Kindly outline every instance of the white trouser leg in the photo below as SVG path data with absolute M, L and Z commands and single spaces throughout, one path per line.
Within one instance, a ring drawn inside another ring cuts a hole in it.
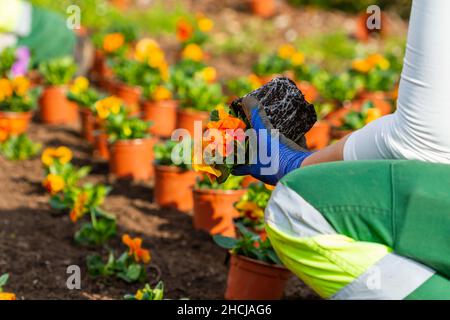
M 393 159 L 407 159 L 443 163 L 450 163 L 450 17 L 450 0 L 413 0 L 413 6 L 411 15 L 405 59 L 400 84 L 396 113 L 379 119 L 352 134 L 349 138 L 344 149 L 344 160 Z

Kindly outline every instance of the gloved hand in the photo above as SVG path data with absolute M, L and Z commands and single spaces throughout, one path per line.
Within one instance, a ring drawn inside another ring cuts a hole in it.
M 312 154 L 312 152 L 298 148 L 285 139 L 281 139 L 279 134 L 271 131 L 263 122 L 260 112 L 259 102 L 253 98 L 244 98 L 243 106 L 246 111 L 247 117 L 256 133 L 257 141 L 257 150 L 253 150 L 255 155 L 254 159 L 250 159 L 250 165 L 239 165 L 234 168 L 232 174 L 237 175 L 250 175 L 259 180 L 267 184 L 274 185 L 284 176 L 295 169 L 299 168 L 305 158 Z M 249 148 L 253 148 L 250 144 Z

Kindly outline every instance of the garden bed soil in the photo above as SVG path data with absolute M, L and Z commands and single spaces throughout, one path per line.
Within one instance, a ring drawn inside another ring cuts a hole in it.
M 10 162 L 0 158 L 0 273 L 10 272 L 10 280 L 6 289 L 17 294 L 18 299 L 121 299 L 125 293 L 134 293 L 140 284 L 129 285 L 121 281 L 105 279 L 92 279 L 87 274 L 85 264 L 86 256 L 99 250 L 76 246 L 71 238 L 79 225 L 75 226 L 71 223 L 67 214 L 61 215 L 49 208 L 48 201 L 49 197 L 40 185 L 43 175 L 40 159 L 21 162 Z M 119 235 L 126 233 L 143 238 L 144 246 L 151 250 L 153 267 L 150 271 L 150 282 L 154 283 L 158 280 L 157 269 L 166 287 L 166 297 L 173 299 L 185 298 L 196 299 L 222 299 L 224 294 L 228 269 L 225 264 L 226 252 L 215 245 L 210 236 L 203 232 L 194 230 L 191 216 L 171 209 L 159 209 L 152 201 L 152 182 L 137 183 L 125 180 L 114 180 L 108 176 L 108 166 L 106 162 L 93 162 L 89 145 L 79 137 L 79 127 L 52 127 L 34 123 L 30 129 L 30 137 L 34 140 L 43 143 L 44 147 L 66 145 L 74 151 L 74 163 L 78 165 L 93 165 L 93 171 L 89 178 L 93 182 L 103 182 L 113 186 L 112 194 L 107 198 L 104 208 L 118 218 Z M 293 279 L 287 286 L 285 299 L 300 299 L 316 297 L 297 279 Z M 66 270 L 69 265 L 80 265 L 82 272 L 81 290 L 69 290 L 66 286 L 67 275 Z M 109 243 L 112 248 L 121 253 L 124 249 L 118 236 Z

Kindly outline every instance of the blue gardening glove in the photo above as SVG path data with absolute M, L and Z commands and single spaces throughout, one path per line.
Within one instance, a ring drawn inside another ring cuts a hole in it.
M 250 175 L 259 180 L 267 184 L 274 185 L 283 177 L 290 172 L 300 167 L 305 158 L 313 153 L 300 148 L 291 141 L 283 137 L 273 131 L 270 124 L 264 124 L 261 114 L 265 114 L 264 110 L 256 99 L 247 96 L 243 101 L 243 107 L 248 119 L 256 133 L 257 141 L 256 150 L 253 150 L 254 156 L 249 165 L 241 165 L 237 166 L 233 169 L 232 174 L 237 175 Z M 251 144 L 248 148 L 252 148 Z

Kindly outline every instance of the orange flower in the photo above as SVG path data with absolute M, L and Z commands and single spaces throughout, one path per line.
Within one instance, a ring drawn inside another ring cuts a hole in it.
M 202 51 L 201 47 L 196 44 L 189 44 L 183 49 L 182 54 L 183 59 L 191 60 L 194 61 L 199 62 L 203 60 L 204 56 L 203 49 Z
M 1 128 L 0 129 L 0 142 L 3 142 L 7 140 L 9 135 L 9 134 L 8 130 Z
M 13 88 L 11 83 L 8 79 L 4 78 L 2 79 L 0 79 L 0 102 L 12 96 L 13 92 Z
M 172 98 L 172 94 L 171 93 L 168 89 L 163 86 L 158 86 L 152 94 L 152 99 L 155 101 L 159 101 L 168 100 Z
M 15 93 L 19 96 L 23 96 L 26 94 L 30 87 L 30 83 L 28 79 L 22 76 L 20 76 L 15 78 L 14 78 L 11 83 Z
M 57 175 L 53 174 L 48 174 L 46 178 L 44 180 L 42 184 L 47 191 L 48 192 L 53 195 L 63 190 L 65 185 L 64 179 L 61 177 Z
M 88 199 L 88 195 L 86 192 L 82 192 L 77 198 L 73 207 L 70 213 L 70 220 L 75 223 L 75 222 L 83 216 L 86 211 L 85 204 Z
M 0 292 L 0 301 L 7 301 L 16 300 L 16 295 L 13 293 L 6 293 Z
M 225 130 L 233 129 L 235 130 L 240 129 L 244 130 L 246 129 L 246 125 L 245 124 L 242 120 L 231 115 L 224 110 L 222 106 L 217 109 L 219 116 L 219 120 L 217 121 L 212 121 L 207 124 L 207 128 L 212 129 L 216 129 L 224 131 Z
M 151 259 L 150 252 L 150 251 L 142 248 L 142 239 L 140 238 L 131 238 L 128 234 L 124 234 L 122 237 L 122 242 L 126 245 L 128 246 L 129 250 L 128 255 L 130 256 L 134 256 L 135 261 L 138 262 L 142 261 L 145 264 L 149 263 Z
M 125 41 L 125 40 L 124 36 L 120 33 L 114 33 L 106 35 L 103 41 L 103 47 L 104 51 L 108 53 L 112 53 L 116 51 L 121 47 L 122 47 Z
M 190 39 L 191 38 L 194 31 L 194 30 L 192 26 L 188 21 L 184 19 L 180 19 L 177 24 L 177 33 L 176 31 L 177 38 L 179 41 L 184 42 Z
M 236 208 L 241 214 L 241 215 L 253 220 L 258 220 L 264 217 L 264 210 L 257 205 L 256 203 L 249 201 L 242 201 L 236 204 Z

